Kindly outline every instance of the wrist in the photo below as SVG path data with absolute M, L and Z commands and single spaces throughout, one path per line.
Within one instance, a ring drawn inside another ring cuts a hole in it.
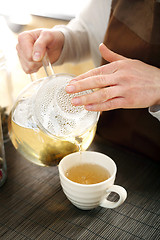
M 155 101 L 154 106 L 159 106 L 160 104 L 160 69 L 157 68 L 156 75 L 155 74 L 155 79 L 156 87 L 154 93 L 155 97 Z

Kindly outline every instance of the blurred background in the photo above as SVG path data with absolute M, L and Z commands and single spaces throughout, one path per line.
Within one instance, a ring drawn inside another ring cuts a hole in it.
M 5 0 L 0 3 L 0 60 L 0 106 L 10 108 L 17 97 L 20 91 L 31 81 L 29 76 L 23 72 L 16 51 L 17 37 L 19 33 L 26 30 L 30 30 L 36 28 L 51 28 L 55 25 L 63 24 L 67 24 L 86 4 L 86 0 L 47 0 L 43 1 L 33 0 Z M 56 74 L 62 72 L 78 75 L 89 70 L 94 67 L 91 59 L 87 60 L 89 61 L 76 64 L 67 63 L 60 66 L 53 67 Z

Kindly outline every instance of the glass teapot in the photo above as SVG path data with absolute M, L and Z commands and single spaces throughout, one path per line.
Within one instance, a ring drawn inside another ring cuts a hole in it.
M 59 161 L 66 155 L 78 151 L 83 151 L 87 149 L 91 143 L 95 135 L 97 123 L 99 116 L 99 112 L 93 112 L 85 110 L 83 106 L 76 107 L 71 104 L 71 99 L 75 96 L 90 92 L 90 90 L 76 94 L 66 94 L 65 87 L 74 76 L 69 74 L 54 74 L 53 70 L 49 61 L 48 61 L 46 56 L 43 61 L 43 66 L 45 70 L 47 77 L 36 80 L 32 82 L 23 89 L 17 99 L 13 107 L 9 117 L 9 132 L 10 138 L 15 148 L 28 160 L 38 165 L 45 166 L 53 166 L 58 165 Z

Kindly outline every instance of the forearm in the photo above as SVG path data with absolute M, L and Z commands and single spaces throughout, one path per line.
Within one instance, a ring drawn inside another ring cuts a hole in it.
M 52 29 L 59 30 L 63 33 L 65 37 L 65 41 L 62 53 L 59 60 L 54 64 L 59 65 L 67 61 L 71 61 L 76 62 L 83 60 L 90 56 L 91 56 L 94 62 L 95 66 L 99 66 L 101 61 L 101 56 L 99 52 L 99 44 L 103 41 L 109 19 L 110 11 L 111 0 L 99 0 L 101 1 L 94 0 L 90 0 L 84 9 L 80 12 L 78 16 L 67 25 L 65 26 L 56 26 Z
M 77 19 L 74 19 L 67 25 L 56 26 L 52 29 L 57 30 L 58 30 L 62 32 L 64 34 L 65 40 L 62 52 L 60 57 L 56 63 L 53 65 L 60 65 L 64 63 L 65 62 L 73 62 L 75 63 L 85 59 L 90 56 L 90 51 L 88 35 L 85 28 L 83 26 L 80 21 L 77 21 Z

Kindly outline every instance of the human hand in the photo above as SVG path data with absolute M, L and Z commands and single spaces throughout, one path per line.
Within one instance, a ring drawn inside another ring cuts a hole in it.
M 27 73 L 32 73 L 38 71 L 38 70 L 42 65 L 42 60 L 46 52 L 46 50 L 51 63 L 56 62 L 58 59 L 61 53 L 63 47 L 64 41 L 64 35 L 60 31 L 56 31 L 52 29 L 34 29 L 36 30 L 26 31 L 21 33 L 18 37 L 17 51 L 23 70 Z
M 156 104 L 160 104 L 160 69 L 146 64 L 140 61 L 136 60 L 129 59 L 115 53 L 110 50 L 102 43 L 99 48 L 101 53 L 102 57 L 110 63 L 100 67 L 92 70 L 79 76 L 72 80 L 66 88 L 67 93 L 75 93 L 90 89 L 96 89 L 93 93 L 73 98 L 71 103 L 76 106 L 84 105 L 87 110 L 94 111 L 105 111 L 113 109 L 124 108 L 143 108 L 151 106 Z

